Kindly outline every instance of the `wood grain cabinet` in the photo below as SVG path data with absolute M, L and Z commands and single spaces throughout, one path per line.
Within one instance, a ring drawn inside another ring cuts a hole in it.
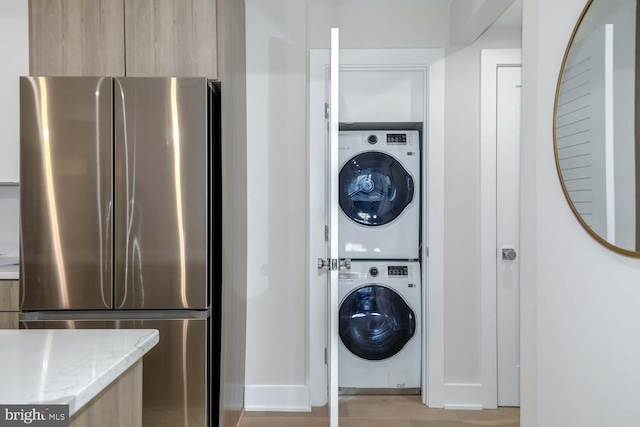
M 0 329 L 18 329 L 19 304 L 19 281 L 0 280 Z
M 216 0 L 29 0 L 30 48 L 30 74 L 53 76 L 172 76 L 187 77 L 200 76 L 215 79 L 217 75 Z
M 106 427 L 142 427 L 142 387 L 143 361 L 139 360 L 136 364 L 131 367 L 84 407 L 70 418 L 70 427 L 91 427 L 95 426 Z
M 125 75 L 124 39 L 124 5 L 122 1 L 108 0 L 29 0 L 30 75 L 68 76 Z
M 125 0 L 125 34 L 126 72 L 127 76 L 174 76 L 178 77 L 201 76 L 213 79 L 217 78 L 216 14 L 216 0 Z

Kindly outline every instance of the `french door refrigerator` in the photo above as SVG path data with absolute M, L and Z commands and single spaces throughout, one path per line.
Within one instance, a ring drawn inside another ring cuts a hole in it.
M 160 343 L 145 357 L 143 379 L 143 425 L 195 427 L 217 425 L 219 382 L 219 251 L 220 228 L 219 121 L 219 89 L 204 78 L 29 77 L 21 77 L 21 328 L 151 328 L 160 330 Z

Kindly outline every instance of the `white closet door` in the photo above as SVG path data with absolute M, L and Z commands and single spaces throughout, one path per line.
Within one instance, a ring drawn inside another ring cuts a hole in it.
M 502 66 L 498 68 L 497 91 L 497 200 L 497 311 L 498 394 L 498 406 L 519 406 L 519 379 L 520 375 L 519 330 L 519 259 L 517 255 L 519 250 L 519 161 L 521 102 L 521 67 L 509 66 Z

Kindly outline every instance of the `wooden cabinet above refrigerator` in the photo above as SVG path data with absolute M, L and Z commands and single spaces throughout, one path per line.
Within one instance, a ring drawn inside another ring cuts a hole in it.
M 126 72 L 127 76 L 175 76 L 180 77 L 201 76 L 217 78 L 216 31 L 216 0 L 125 0 L 125 44 Z
M 29 0 L 30 39 L 30 74 L 53 76 L 97 76 L 101 75 L 130 76 L 203 76 L 213 79 L 217 78 L 216 7 L 216 0 L 195 0 L 187 2 L 180 0 L 127 0 L 119 1 L 87 0 Z
M 70 76 L 125 75 L 124 37 L 124 2 L 87 0 L 29 0 L 29 29 L 30 75 Z

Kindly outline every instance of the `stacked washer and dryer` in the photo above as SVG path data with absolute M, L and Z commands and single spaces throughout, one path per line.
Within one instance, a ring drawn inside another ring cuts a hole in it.
M 339 288 L 340 308 L 339 387 L 342 394 L 371 393 L 420 393 L 422 346 L 421 340 L 422 294 L 420 260 L 420 219 L 421 215 L 420 166 L 420 133 L 414 130 L 404 131 L 340 131 L 339 137 L 340 161 L 341 167 L 339 176 L 341 213 L 339 225 L 340 259 L 351 259 L 351 268 L 340 273 Z

